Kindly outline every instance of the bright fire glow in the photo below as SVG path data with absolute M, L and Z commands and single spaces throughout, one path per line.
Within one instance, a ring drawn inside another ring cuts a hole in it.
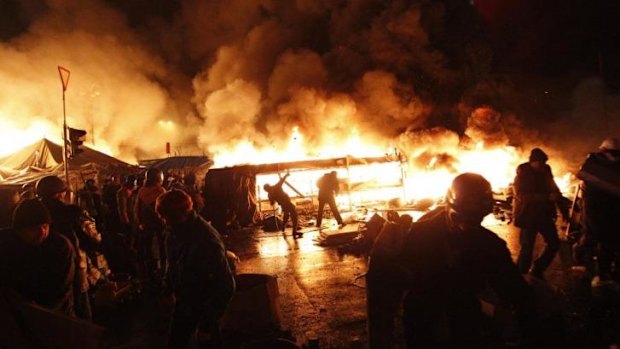
M 339 139 L 332 144 L 324 146 L 318 149 L 314 149 L 310 152 L 306 149 L 303 142 L 304 138 L 297 127 L 293 127 L 287 148 L 280 149 L 258 149 L 249 141 L 241 141 L 232 149 L 227 152 L 221 152 L 214 156 L 214 168 L 227 167 L 244 164 L 254 164 L 277 163 L 298 161 L 314 159 L 323 159 L 349 156 L 360 157 L 366 157 L 381 156 L 386 154 L 386 149 L 373 145 L 367 143 L 362 140 L 357 130 L 353 129 L 350 134 L 346 139 Z
M 459 173 L 472 172 L 481 174 L 489 180 L 497 193 L 503 193 L 514 179 L 516 167 L 528 159 L 515 148 L 508 146 L 487 147 L 480 141 L 474 147 L 455 150 L 446 150 L 446 154 L 452 159 L 449 165 L 443 163 L 434 155 L 425 166 L 417 166 L 410 162 L 391 162 L 344 166 L 331 169 L 293 170 L 283 189 L 292 197 L 311 197 L 317 195 L 316 181 L 325 173 L 332 170 L 336 170 L 341 181 L 341 191 L 337 197 L 338 205 L 344 207 L 351 207 L 357 203 L 384 202 L 395 199 L 412 202 L 424 199 L 437 199 L 443 197 L 453 178 Z M 303 136 L 296 127 L 293 131 L 288 148 L 280 151 L 255 149 L 249 142 L 239 144 L 233 152 L 219 155 L 216 159 L 216 166 L 250 163 L 285 162 L 313 159 L 304 149 Z M 326 147 L 320 150 L 321 158 L 352 156 L 357 157 L 374 157 L 387 154 L 384 150 L 365 144 L 358 133 L 354 133 L 349 139 L 343 142 L 344 147 Z M 262 189 L 264 183 L 274 184 L 279 180 L 278 173 L 257 175 L 258 197 L 265 200 L 266 196 Z M 571 175 L 567 174 L 555 179 L 562 191 L 567 193 L 571 180 Z M 405 158 L 409 155 L 403 154 Z
M 6 156 L 15 152 L 44 138 L 46 138 L 57 144 L 62 144 L 62 128 L 52 124 L 42 119 L 34 121 L 26 128 L 15 126 L 10 119 L 3 118 L 0 114 L 0 157 Z M 101 152 L 114 157 L 112 148 L 104 139 L 100 139 L 97 144 L 96 149 Z M 85 145 L 91 148 L 95 148 L 88 140 Z
M 62 137 L 62 130 L 58 128 L 57 132 L 53 132 L 54 126 L 44 121 L 33 121 L 27 128 L 19 127 L 12 122 L 11 120 L 0 115 L 0 157 L 8 155 L 16 151 L 45 137 L 56 140 Z

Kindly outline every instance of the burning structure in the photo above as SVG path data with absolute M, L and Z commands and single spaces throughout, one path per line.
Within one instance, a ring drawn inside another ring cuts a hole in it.
M 257 222 L 258 218 L 257 214 L 266 211 L 272 211 L 271 207 L 264 206 L 267 196 L 261 189 L 265 184 L 278 182 L 281 172 L 291 171 L 291 179 L 287 181 L 285 190 L 299 202 L 305 202 L 312 212 L 317 192 L 317 179 L 326 172 L 334 170 L 340 173 L 342 193 L 337 204 L 348 207 L 350 212 L 355 206 L 398 198 L 405 198 L 404 183 L 404 172 L 400 155 L 387 155 L 383 157 L 373 157 L 363 158 L 347 157 L 317 160 L 308 160 L 292 162 L 250 165 L 210 169 L 205 178 L 205 196 L 207 201 L 215 203 L 211 210 L 220 210 L 220 213 L 226 212 L 227 222 L 236 218 L 242 226 Z

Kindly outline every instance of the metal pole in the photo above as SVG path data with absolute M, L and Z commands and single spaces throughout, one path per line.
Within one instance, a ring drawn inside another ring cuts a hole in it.
M 68 164 L 67 147 L 67 131 L 66 114 L 65 91 L 64 85 L 63 87 L 63 94 L 62 92 L 63 100 L 63 162 L 65 173 L 65 178 L 66 182 L 69 187 L 70 191 L 71 189 L 71 184 L 69 180 Z
M 398 159 L 401 175 L 401 185 L 403 192 L 403 202 L 405 205 L 408 201 L 407 193 L 406 180 L 406 174 L 405 167 L 403 163 L 402 153 L 398 152 Z

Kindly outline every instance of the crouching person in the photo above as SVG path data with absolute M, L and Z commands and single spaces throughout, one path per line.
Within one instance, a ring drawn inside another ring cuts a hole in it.
M 181 190 L 172 190 L 159 196 L 156 203 L 156 210 L 166 224 L 165 243 L 167 256 L 164 280 L 164 292 L 174 303 L 167 348 L 186 348 L 195 340 L 200 348 L 222 348 L 222 343 L 219 328 L 219 323 L 234 292 L 235 286 L 233 274 L 227 260 L 226 251 L 218 232 L 206 221 L 194 212 L 191 197 Z

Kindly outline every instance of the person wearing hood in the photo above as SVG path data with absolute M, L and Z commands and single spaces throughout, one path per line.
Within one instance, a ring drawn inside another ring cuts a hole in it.
M 521 247 L 517 261 L 518 269 L 524 274 L 528 273 L 539 279 L 544 280 L 544 272 L 553 260 L 560 246 L 560 242 L 556 225 L 557 210 L 560 209 L 564 220 L 568 222 L 568 212 L 567 207 L 561 204 L 562 195 L 554 179 L 550 165 L 546 164 L 548 156 L 541 148 L 533 148 L 530 154 L 529 161 L 521 164 L 517 168 L 514 183 L 514 196 L 513 209 L 514 225 L 520 229 L 519 243 Z M 532 262 L 536 236 L 540 233 L 546 245 L 540 255 Z

